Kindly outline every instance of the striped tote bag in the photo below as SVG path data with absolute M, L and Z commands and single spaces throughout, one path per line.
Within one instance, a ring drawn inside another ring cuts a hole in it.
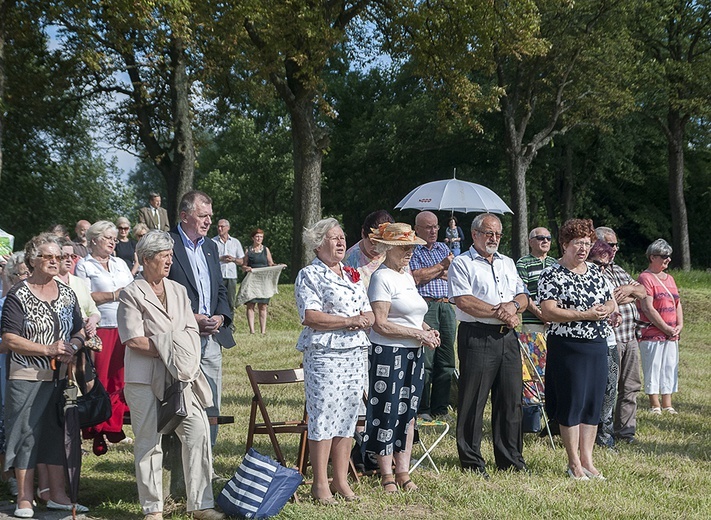
M 267 518 L 278 514 L 303 481 L 302 475 L 294 469 L 286 468 L 271 458 L 261 454 L 250 448 L 235 474 L 226 484 L 217 499 L 217 503 L 226 514 L 232 516 L 241 516 L 247 518 Z

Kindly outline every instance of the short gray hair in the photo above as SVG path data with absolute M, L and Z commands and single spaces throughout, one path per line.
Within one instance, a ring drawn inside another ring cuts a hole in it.
M 61 246 L 59 242 L 59 238 L 55 233 L 45 232 L 34 237 L 27 242 L 25 246 L 24 257 L 24 261 L 29 270 L 33 272 L 33 268 L 29 261 L 36 258 L 39 254 L 39 249 L 42 245 L 49 244 L 54 244 L 61 250 Z
M 11 254 L 7 261 L 7 262 L 3 271 L 4 274 L 10 282 L 14 284 L 18 276 L 18 267 L 24 263 L 25 255 L 25 251 L 19 251 Z
M 157 230 L 151 230 L 139 240 L 136 246 L 136 253 L 139 263 L 143 266 L 144 261 L 154 258 L 158 253 L 169 250 L 173 250 L 174 244 L 174 240 L 168 232 Z
M 123 216 L 121 216 L 116 219 L 116 223 L 115 224 L 117 228 L 122 224 L 125 224 L 129 229 L 131 225 L 129 219 Z
M 646 251 L 646 255 L 648 259 L 652 256 L 658 256 L 671 255 L 673 251 L 672 247 L 665 239 L 659 238 L 649 245 Z
M 390 250 L 397 246 L 386 244 L 379 242 L 373 242 L 374 250 L 380 255 L 387 253 Z
M 93 244 L 96 240 L 98 238 L 108 231 L 117 233 L 117 228 L 111 221 L 101 220 L 96 222 L 90 226 L 86 233 L 87 247 L 91 253 L 93 249 Z
M 182 198 L 179 204 L 179 213 L 185 212 L 186 213 L 191 213 L 194 211 L 196 204 L 200 202 L 206 204 L 212 204 L 212 199 L 205 193 L 201 191 L 197 190 L 192 190 L 194 191 L 187 192 Z
M 612 228 L 608 227 L 600 226 L 596 228 L 595 229 L 595 234 L 597 238 L 597 239 L 605 241 L 605 237 L 608 235 L 612 235 L 617 236 L 615 232 Z
M 302 237 L 306 250 L 315 252 L 323 243 L 326 235 L 330 230 L 336 227 L 342 227 L 336 218 L 327 218 L 319 221 L 309 228 L 304 229 Z
M 483 213 L 476 216 L 473 220 L 471 226 L 471 230 L 479 230 L 485 219 L 490 218 L 494 218 L 501 226 L 501 221 L 498 216 L 492 213 Z

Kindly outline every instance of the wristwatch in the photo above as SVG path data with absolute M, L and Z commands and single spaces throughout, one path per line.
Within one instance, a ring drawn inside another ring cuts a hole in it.
M 520 310 L 520 306 L 521 307 L 519 303 L 514 299 L 513 301 L 512 299 L 512 302 L 516 308 L 517 311 Z

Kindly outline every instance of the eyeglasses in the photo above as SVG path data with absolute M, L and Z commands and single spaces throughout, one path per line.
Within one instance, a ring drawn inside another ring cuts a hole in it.
M 671 255 L 652 255 L 654 256 L 658 256 L 658 257 L 663 259 L 666 260 L 671 258 Z
M 130 230 L 130 227 L 119 226 L 117 229 L 122 231 L 126 231 Z
M 611 265 L 610 263 L 606 263 L 599 260 L 593 260 L 592 262 L 596 265 L 600 267 L 601 269 L 605 269 Z
M 136 239 L 138 240 L 142 239 L 145 235 L 146 234 L 138 234 L 137 236 L 136 234 Z
M 619 249 L 619 243 L 617 242 L 607 242 L 607 243 L 610 247 Z
M 44 254 L 38 254 L 36 258 L 42 259 L 49 262 L 54 261 L 58 262 L 62 260 L 62 255 Z
M 344 236 L 340 235 L 342 236 L 331 237 L 327 237 L 327 241 L 328 240 L 336 242 L 345 242 L 346 240 L 345 236 Z
M 424 229 L 427 231 L 436 231 L 440 229 L 440 227 L 439 225 L 427 226 L 418 225 L 420 226 L 415 225 L 417 226 L 415 227 L 421 227 L 419 228 Z
M 62 254 L 61 259 L 64 260 L 70 259 L 74 257 L 75 255 L 67 253 L 63 253 L 65 254 Z
M 501 239 L 503 233 L 490 231 L 485 231 L 477 229 L 476 231 L 484 235 L 489 239 L 496 237 L 497 240 Z
M 109 242 L 117 242 L 117 238 L 115 237 L 102 236 L 101 238 Z
M 552 240 L 552 236 L 537 235 L 533 237 L 535 239 L 542 242 L 542 241 L 546 241 L 550 242 Z
M 592 245 L 591 242 L 587 241 L 581 241 L 575 240 L 570 242 L 571 245 L 575 247 L 581 248 L 585 248 L 590 249 Z

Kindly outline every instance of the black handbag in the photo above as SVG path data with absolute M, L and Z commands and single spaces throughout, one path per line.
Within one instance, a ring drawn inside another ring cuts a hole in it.
M 184 391 L 188 384 L 177 380 L 166 387 L 163 399 L 159 401 L 157 428 L 159 434 L 165 435 L 172 434 L 179 424 L 186 418 L 188 414 L 184 395 Z
M 104 422 L 112 417 L 112 408 L 110 396 L 98 378 L 88 350 L 83 349 L 77 356 L 76 375 L 76 383 L 81 394 L 76 400 L 79 416 L 80 428 L 87 428 Z M 58 404 L 60 421 L 63 425 L 63 411 L 65 400 L 62 396 Z

